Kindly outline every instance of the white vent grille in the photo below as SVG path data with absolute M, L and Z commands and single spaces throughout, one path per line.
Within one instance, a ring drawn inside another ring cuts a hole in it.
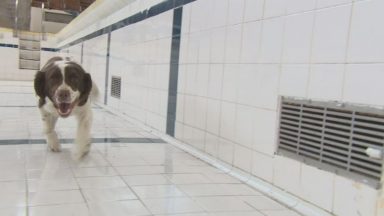
M 380 181 L 383 165 L 383 159 L 376 159 L 369 157 L 366 153 L 366 148 L 373 148 L 381 151 L 384 147 L 384 110 L 348 105 L 340 106 L 340 104 L 293 99 L 282 97 L 281 110 L 278 153 L 292 158 L 301 160 L 305 162 L 336 173 L 364 182 L 377 188 L 380 187 Z
M 111 85 L 111 96 L 116 98 L 120 99 L 121 95 L 121 77 L 112 76 Z

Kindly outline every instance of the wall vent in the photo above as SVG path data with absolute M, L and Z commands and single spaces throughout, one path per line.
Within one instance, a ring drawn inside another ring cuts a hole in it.
M 348 104 L 342 104 L 334 102 L 324 102 L 296 99 L 283 97 L 281 104 L 280 122 L 278 148 L 278 154 L 286 156 L 303 162 L 365 183 L 376 188 L 381 188 L 380 182 L 382 174 L 384 161 L 383 158 L 371 158 L 366 153 L 367 148 L 379 152 L 384 150 L 384 110 Z
M 121 98 L 121 77 L 112 76 L 111 85 L 111 96 L 119 99 Z

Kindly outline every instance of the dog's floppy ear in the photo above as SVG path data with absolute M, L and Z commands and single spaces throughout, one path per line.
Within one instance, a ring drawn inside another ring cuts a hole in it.
M 79 100 L 79 106 L 83 106 L 87 101 L 91 91 L 92 87 L 92 80 L 90 74 L 84 72 L 83 79 L 80 97 Z
M 45 73 L 40 71 L 38 71 L 35 76 L 34 83 L 34 87 L 36 95 L 38 95 L 40 97 L 39 102 L 39 107 L 40 107 L 45 104 L 45 99 L 46 95 L 45 88 Z

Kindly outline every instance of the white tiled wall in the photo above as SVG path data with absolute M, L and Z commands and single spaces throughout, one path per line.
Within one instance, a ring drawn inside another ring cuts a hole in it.
M 178 84 L 176 138 L 234 167 L 283 189 L 337 215 L 344 216 L 381 216 L 380 203 L 384 198 L 380 192 L 365 185 L 275 154 L 277 147 L 279 96 L 288 96 L 325 100 L 335 100 L 384 107 L 384 100 L 381 94 L 384 90 L 382 83 L 384 66 L 384 32 L 380 20 L 384 20 L 384 2 L 380 0 L 198 0 L 183 7 L 183 15 Z M 122 77 L 122 96 L 120 100 L 108 96 L 108 105 L 161 131 L 165 132 L 171 39 L 172 11 L 145 20 L 112 32 L 109 75 Z M 106 35 L 84 42 L 84 66 L 92 73 L 100 88 L 105 81 L 103 75 Z M 119 12 L 99 23 L 107 23 L 121 19 L 142 7 L 137 2 L 121 10 L 131 13 Z M 69 54 L 78 58 L 80 44 L 69 49 Z
M 102 103 L 104 102 L 105 92 L 106 67 L 107 55 L 107 43 L 108 35 L 103 35 L 98 37 L 97 37 L 87 41 L 83 42 L 82 47 L 83 45 L 83 60 L 82 64 L 86 72 L 90 73 L 93 80 L 99 90 L 99 102 Z
M 378 215 L 379 191 L 365 185 L 275 154 L 277 147 L 278 115 L 279 96 L 289 96 L 325 100 L 336 100 L 384 107 L 384 100 L 381 94 L 384 90 L 382 83 L 384 73 L 383 30 L 379 21 L 384 19 L 384 2 L 379 0 L 363 0 L 359 1 L 345 0 L 334 1 L 322 0 L 199 0 L 184 7 L 181 43 L 176 132 L 176 137 L 216 158 L 244 171 L 252 174 L 337 215 Z M 344 191 L 350 195 L 348 199 L 342 199 Z
M 170 55 L 173 11 L 169 11 L 135 24 L 113 31 L 111 35 L 109 72 L 110 76 L 120 76 L 122 80 L 122 88 L 121 99 L 117 99 L 112 97 L 108 97 L 108 105 L 124 113 L 133 118 L 137 119 L 158 130 L 165 132 L 166 119 L 168 96 L 168 85 L 170 66 L 169 67 Z

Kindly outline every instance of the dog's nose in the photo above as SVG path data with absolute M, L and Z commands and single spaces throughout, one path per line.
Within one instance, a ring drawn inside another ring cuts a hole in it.
M 58 100 L 62 102 L 65 102 L 70 100 L 70 91 L 68 90 L 60 90 L 58 93 Z

